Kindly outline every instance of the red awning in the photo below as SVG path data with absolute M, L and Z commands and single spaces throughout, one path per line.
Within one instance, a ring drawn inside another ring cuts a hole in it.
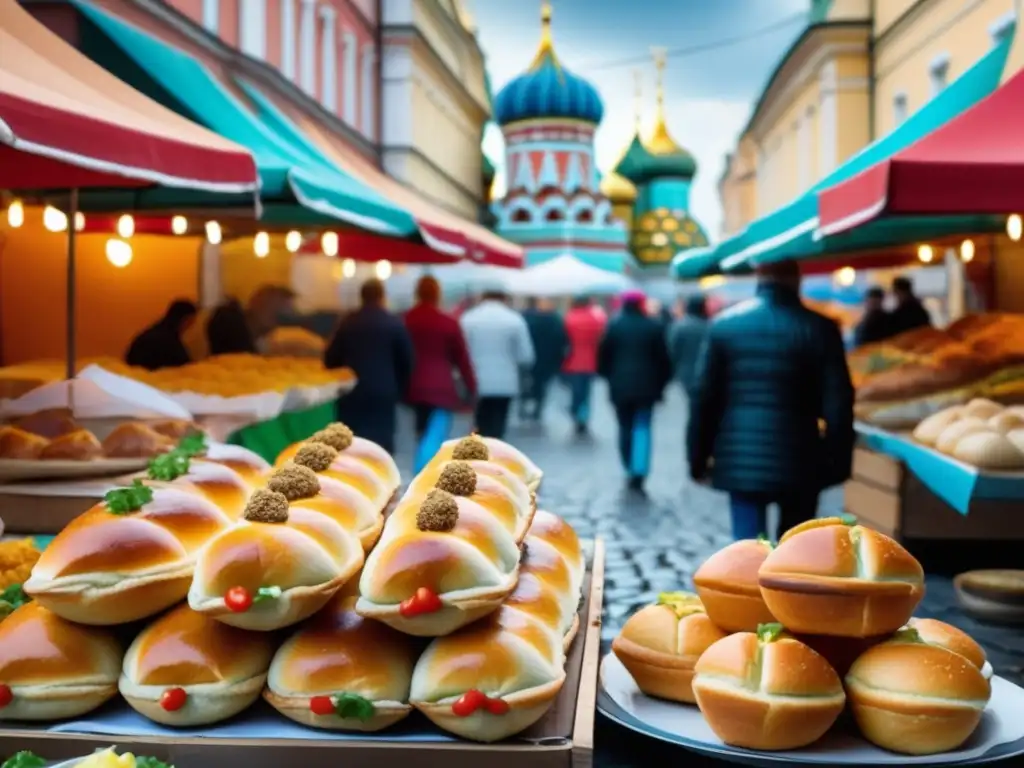
M 842 183 L 820 192 L 818 196 L 819 228 L 823 234 L 830 235 L 849 230 L 879 218 L 904 215 L 1004 214 L 1024 212 L 1024 74 L 1023 70 L 985 99 L 953 120 L 887 160 Z
M 256 190 L 259 178 L 250 152 L 153 102 L 86 58 L 35 20 L 13 0 L 0 0 L 0 189 L 59 189 L 93 186 L 143 186 L 152 184 L 229 193 Z

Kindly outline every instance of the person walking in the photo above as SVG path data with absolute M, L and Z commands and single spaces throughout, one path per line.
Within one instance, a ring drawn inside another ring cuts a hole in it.
M 170 367 L 179 367 L 191 363 L 191 357 L 183 341 L 183 335 L 196 320 L 198 309 L 192 301 L 180 299 L 171 303 L 161 318 L 156 322 L 138 334 L 131 342 L 125 354 L 125 362 L 129 365 L 143 368 L 152 371 Z
M 510 307 L 504 291 L 485 292 L 478 304 L 463 314 L 460 321 L 477 379 L 478 397 L 474 414 L 476 429 L 483 437 L 504 438 L 511 401 L 520 394 L 520 373 L 523 368 L 534 365 L 535 355 L 526 322 L 521 315 Z
M 884 308 L 884 290 L 876 285 L 868 288 L 865 294 L 864 310 L 860 319 L 854 330 L 853 347 L 857 348 L 884 340 L 890 337 L 891 319 L 889 314 Z
M 597 372 L 598 349 L 607 325 L 607 315 L 587 297 L 577 297 L 573 301 L 564 323 L 568 342 L 568 355 L 562 367 L 562 371 L 571 394 L 570 410 L 577 435 L 583 435 L 587 433 L 590 411 L 590 404 L 593 381 Z
M 914 292 L 912 281 L 908 277 L 900 276 L 894 279 L 892 283 L 892 291 L 897 304 L 889 316 L 889 335 L 893 336 L 911 330 L 932 325 L 931 317 L 921 301 Z
M 415 291 L 417 302 L 406 314 L 404 320 L 412 345 L 414 362 L 406 400 L 414 410 L 416 435 L 418 440 L 422 438 L 435 411 L 454 412 L 476 396 L 476 379 L 462 330 L 457 320 L 440 309 L 442 292 L 439 282 L 429 274 L 418 281 Z M 463 390 L 460 394 L 454 374 L 457 370 Z
M 671 324 L 668 335 L 669 352 L 675 376 L 689 399 L 692 394 L 697 360 L 707 332 L 708 325 L 706 301 L 702 293 L 688 297 L 683 316 Z
M 610 397 L 617 416 L 621 460 L 628 476 L 627 489 L 643 494 L 643 485 L 649 471 L 652 410 L 661 397 L 672 375 L 665 337 L 665 330 L 661 321 L 647 316 L 644 311 L 645 297 L 640 291 L 628 291 L 623 296 L 621 312 L 611 321 L 598 349 L 597 369 L 600 375 L 608 381 Z
M 356 435 L 377 443 L 390 453 L 394 453 L 396 407 L 407 391 L 413 367 L 413 350 L 405 325 L 385 308 L 385 291 L 383 283 L 376 279 L 369 279 L 360 287 L 361 306 L 341 320 L 324 353 L 324 365 L 329 369 L 348 367 L 354 371 L 358 381 L 351 393 L 339 397 L 336 407 L 337 418 L 347 424 Z
M 246 353 L 259 355 L 263 339 L 280 325 L 282 316 L 293 312 L 295 293 L 288 286 L 262 285 L 253 293 L 244 309 L 237 299 L 230 298 L 215 309 L 207 324 L 206 333 L 210 355 Z
M 692 479 L 702 482 L 710 476 L 713 487 L 729 494 L 733 537 L 746 540 L 767 533 L 767 506 L 779 505 L 779 525 L 772 538 L 815 516 L 820 491 L 845 481 L 850 476 L 854 441 L 853 416 L 853 392 L 840 330 L 835 322 L 805 307 L 799 297 L 800 271 L 794 260 L 759 267 L 756 296 L 718 315 L 710 325 L 698 365 L 687 433 L 687 451 Z
M 526 385 L 520 401 L 520 419 L 540 422 L 542 415 L 547 393 L 552 380 L 558 373 L 566 356 L 568 343 L 564 322 L 555 309 L 550 299 L 538 298 L 529 300 L 527 308 L 523 313 L 535 353 L 535 359 L 526 376 Z

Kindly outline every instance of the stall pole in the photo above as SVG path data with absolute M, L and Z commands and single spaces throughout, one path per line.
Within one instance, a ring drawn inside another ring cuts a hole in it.
M 78 188 L 70 190 L 69 207 L 67 222 L 68 242 L 67 249 L 68 254 L 66 276 L 66 377 L 69 381 L 75 378 L 76 370 L 76 254 L 76 229 L 75 222 L 78 210 Z M 69 384 L 69 406 L 73 408 L 71 397 L 72 388 Z

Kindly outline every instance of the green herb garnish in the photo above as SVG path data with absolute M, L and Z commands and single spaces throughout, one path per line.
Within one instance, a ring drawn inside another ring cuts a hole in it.
M 108 510 L 114 515 L 123 515 L 138 511 L 146 504 L 153 500 L 153 489 L 143 484 L 141 480 L 134 479 L 131 486 L 115 489 L 106 493 L 104 497 Z
M 25 593 L 21 584 L 15 584 L 9 586 L 0 593 L 0 619 L 4 618 L 9 615 L 15 610 L 31 600 Z
M 905 626 L 893 634 L 891 640 L 896 642 L 907 643 L 923 643 L 925 642 L 916 629 L 909 626 Z
M 206 436 L 202 433 L 196 432 L 183 436 L 175 450 L 190 457 L 194 457 L 203 453 L 207 450 L 207 445 Z
M 18 752 L 3 762 L 2 768 L 41 768 L 46 765 L 47 761 L 39 756 L 28 750 L 24 750 Z
M 148 475 L 151 479 L 161 481 L 172 481 L 188 473 L 190 465 L 191 455 L 176 449 L 156 457 L 148 463 Z
M 756 632 L 758 639 L 761 643 L 770 643 L 775 641 L 780 638 L 785 631 L 785 627 L 780 623 L 759 624 Z
M 656 604 L 670 607 L 679 619 L 689 614 L 703 612 L 703 606 L 698 596 L 692 593 L 682 591 L 678 592 L 672 592 L 660 593 Z
M 335 710 L 339 717 L 367 721 L 375 715 L 375 707 L 373 703 L 364 697 L 354 693 L 342 693 L 332 698 Z
M 852 526 L 857 525 L 857 519 L 854 515 L 847 513 L 843 513 L 838 517 L 841 523 L 848 526 Z
M 759 543 L 766 546 L 770 549 L 774 549 L 775 545 L 765 534 L 759 534 L 756 540 Z
M 253 597 L 253 602 L 256 603 L 267 600 L 276 599 L 280 598 L 282 594 L 281 588 L 277 586 L 272 586 L 268 587 L 261 587 L 258 589 Z
M 147 756 L 136 756 L 136 768 L 173 768 L 175 767 L 156 758 Z

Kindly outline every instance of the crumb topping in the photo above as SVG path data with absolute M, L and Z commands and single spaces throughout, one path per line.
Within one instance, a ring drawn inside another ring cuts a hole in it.
M 422 531 L 444 532 L 451 531 L 457 525 L 459 514 L 458 506 L 454 496 L 443 490 L 435 489 L 428 493 L 417 512 L 416 521 L 417 528 Z
M 258 489 L 251 496 L 243 513 L 243 518 L 250 522 L 273 523 L 285 523 L 288 519 L 289 505 L 288 498 L 282 493 L 266 489 Z
M 351 429 L 343 423 L 338 422 L 330 425 L 324 429 L 317 432 L 309 438 L 307 442 L 325 444 L 340 452 L 345 450 L 353 443 L 354 435 Z
M 292 462 L 288 462 L 276 471 L 268 478 L 267 488 L 283 495 L 287 501 L 295 501 L 316 496 L 320 491 L 320 484 L 315 472 L 308 467 Z
M 456 460 L 468 461 L 475 460 L 489 460 L 489 449 L 482 439 L 475 435 L 470 435 L 460 440 L 453 449 L 452 458 Z
M 329 468 L 338 455 L 338 451 L 326 443 L 310 442 L 301 446 L 295 455 L 293 460 L 295 464 L 308 468 L 316 472 L 322 472 Z
M 435 487 L 457 496 L 470 496 L 475 492 L 477 485 L 477 474 L 471 465 L 464 461 L 452 461 L 445 466 L 435 483 Z

